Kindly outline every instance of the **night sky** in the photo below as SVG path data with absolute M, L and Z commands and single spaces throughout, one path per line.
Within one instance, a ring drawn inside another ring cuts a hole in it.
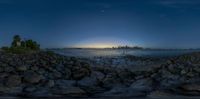
M 64 47 L 107 47 L 121 45 L 139 46 L 157 48 L 200 48 L 200 0 L 0 0 L 0 46 L 6 46 L 10 45 L 13 35 L 18 34 L 27 39 L 31 38 L 39 42 L 43 48 Z

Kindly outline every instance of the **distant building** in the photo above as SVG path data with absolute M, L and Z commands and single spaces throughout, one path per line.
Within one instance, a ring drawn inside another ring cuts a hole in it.
M 21 46 L 21 42 L 19 41 L 17 41 L 16 44 L 17 47 L 20 47 Z

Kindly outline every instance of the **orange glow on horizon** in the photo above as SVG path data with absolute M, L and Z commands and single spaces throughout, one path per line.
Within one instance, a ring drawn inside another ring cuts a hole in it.
M 81 45 L 73 46 L 76 48 L 110 48 L 118 46 L 115 44 L 102 44 L 98 43 L 100 44 L 91 44 L 85 45 Z

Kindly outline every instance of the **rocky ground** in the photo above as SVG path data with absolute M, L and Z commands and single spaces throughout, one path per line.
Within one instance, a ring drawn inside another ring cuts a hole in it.
M 103 65 L 101 61 L 98 63 L 79 58 L 63 56 L 49 52 L 41 52 L 23 55 L 19 55 L 0 52 L 0 92 L 1 96 L 35 97 L 98 97 L 161 97 L 188 96 L 192 97 L 196 96 L 200 96 L 200 53 L 194 53 L 173 58 L 169 59 L 159 60 L 148 58 L 139 58 L 131 56 L 124 58 L 130 61 L 143 61 L 149 63 L 149 65 L 153 65 L 157 60 L 158 66 L 154 66 L 150 69 L 138 70 L 126 68 L 115 68 L 118 66 L 107 66 L 108 64 Z M 110 62 L 113 64 L 120 64 L 121 60 L 120 62 Z M 137 65 L 133 64 L 129 66 Z

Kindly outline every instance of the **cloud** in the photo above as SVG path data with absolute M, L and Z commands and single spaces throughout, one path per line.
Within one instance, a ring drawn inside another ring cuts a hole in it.
M 187 7 L 200 5 L 200 0 L 157 0 L 155 3 L 159 5 L 168 7 L 175 8 Z

